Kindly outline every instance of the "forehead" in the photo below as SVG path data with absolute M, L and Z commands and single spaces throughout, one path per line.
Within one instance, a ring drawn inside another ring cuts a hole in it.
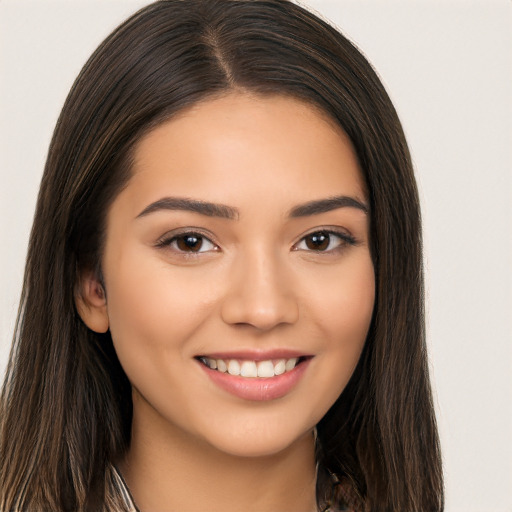
M 209 200 L 236 203 L 242 196 L 242 189 L 249 189 L 252 195 L 271 201 L 288 196 L 297 202 L 306 201 L 317 195 L 323 197 L 331 196 L 339 193 L 355 195 L 361 199 L 365 197 L 365 186 L 350 139 L 335 122 L 318 108 L 296 99 L 284 96 L 263 96 L 241 93 L 232 93 L 199 103 L 153 129 L 138 142 L 134 154 L 133 174 L 130 185 L 134 191 L 155 201 L 158 194 L 187 195 L 198 194 Z

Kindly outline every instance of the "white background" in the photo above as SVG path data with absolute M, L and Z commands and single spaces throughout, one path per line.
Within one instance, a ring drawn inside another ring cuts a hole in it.
M 364 52 L 381 75 L 401 116 L 413 155 L 423 205 L 428 301 L 428 335 L 432 372 L 445 467 L 448 512 L 512 512 L 512 2 L 508 0 L 454 1 L 312 0 L 307 3 L 335 22 Z M 69 88 L 90 53 L 121 20 L 147 2 L 130 0 L 73 1 L 0 0 L 0 373 L 6 363 L 21 284 L 26 248 L 39 182 L 52 130 Z

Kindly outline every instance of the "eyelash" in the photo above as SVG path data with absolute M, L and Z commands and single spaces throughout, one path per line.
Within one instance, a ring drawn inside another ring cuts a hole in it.
M 305 235 L 293 246 L 293 250 L 310 252 L 320 254 L 332 254 L 344 249 L 348 245 L 356 245 L 357 241 L 354 237 L 342 231 L 335 230 L 331 229 L 317 229 Z M 196 238 L 202 240 L 201 249 L 205 240 L 214 247 L 214 252 L 219 251 L 219 246 L 206 235 L 198 231 L 184 231 L 169 237 L 164 237 L 157 242 L 156 246 L 159 248 L 172 248 L 175 252 L 188 257 L 194 257 L 199 254 L 212 251 L 212 249 L 195 251 L 188 251 L 181 249 L 177 246 L 173 247 L 173 244 L 177 244 L 180 239 L 189 238 Z M 315 235 L 321 235 L 329 237 L 329 246 L 331 245 L 333 236 L 339 239 L 339 243 L 334 248 L 323 250 L 318 250 L 307 248 L 299 248 L 300 243 L 307 243 L 306 240 Z
M 303 236 L 299 242 L 294 245 L 294 250 L 302 250 L 314 253 L 323 254 L 330 254 L 338 252 L 344 249 L 348 245 L 353 246 L 357 244 L 357 240 L 353 236 L 341 231 L 325 228 L 327 229 L 317 229 Z M 297 246 L 302 243 L 307 243 L 306 240 L 315 235 L 320 235 L 327 236 L 329 241 L 329 247 L 331 244 L 333 236 L 339 239 L 339 243 L 334 248 L 323 250 L 317 250 L 308 248 L 306 249 L 302 249 Z
M 165 236 L 157 242 L 156 246 L 160 248 L 171 248 L 176 252 L 180 254 L 184 255 L 188 257 L 193 257 L 198 254 L 211 251 L 211 248 L 207 251 L 186 251 L 182 250 L 178 247 L 173 248 L 173 244 L 177 244 L 179 239 L 190 238 L 194 237 L 203 241 L 206 241 L 216 248 L 215 251 L 219 250 L 218 249 L 218 245 L 209 238 L 211 237 L 199 231 L 190 230 L 192 231 L 185 231 L 175 234 L 171 236 Z

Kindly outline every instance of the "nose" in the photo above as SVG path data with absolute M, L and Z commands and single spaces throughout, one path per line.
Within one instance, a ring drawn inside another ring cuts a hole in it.
M 269 330 L 279 325 L 296 323 L 299 317 L 299 307 L 293 289 L 292 279 L 288 276 L 283 264 L 279 264 L 276 257 L 255 252 L 240 258 L 230 274 L 230 282 L 221 307 L 221 315 L 224 322 L 233 325 L 249 325 L 263 331 Z

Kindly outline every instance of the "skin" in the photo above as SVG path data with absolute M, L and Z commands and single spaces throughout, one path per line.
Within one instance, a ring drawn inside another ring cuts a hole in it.
M 364 210 L 346 205 L 323 213 L 290 218 L 289 212 L 298 205 L 335 196 L 348 196 L 365 203 L 365 187 L 353 148 L 344 132 L 315 108 L 294 99 L 278 96 L 263 97 L 237 92 L 200 103 L 152 130 L 136 146 L 133 177 L 109 208 L 105 248 L 102 263 L 105 291 L 92 275 L 84 278 L 78 308 L 88 327 L 101 333 L 110 329 L 118 357 L 133 386 L 134 413 L 131 448 L 120 467 L 141 510 L 316 511 L 313 428 L 343 391 L 356 365 L 364 345 L 374 306 L 374 271 L 369 248 L 369 218 Z M 210 379 L 195 356 L 238 349 L 261 350 L 284 348 L 313 356 L 300 380 L 284 397 L 260 401 L 242 399 L 219 388 Z M 235 219 L 206 216 L 195 212 L 163 209 L 140 215 L 150 204 L 168 196 L 218 203 L 239 209 Z M 174 237 L 184 232 L 201 232 L 205 237 L 200 252 L 183 252 Z M 323 230 L 337 230 L 342 236 L 331 235 L 327 249 L 312 249 L 305 236 Z

